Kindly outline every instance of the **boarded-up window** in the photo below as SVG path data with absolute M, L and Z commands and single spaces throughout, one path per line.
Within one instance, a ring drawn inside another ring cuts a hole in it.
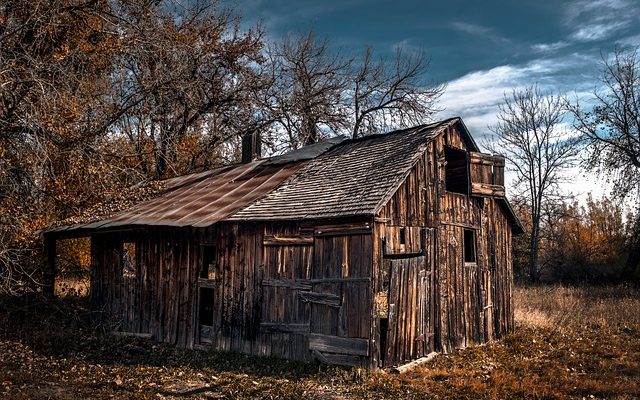
M 476 244 L 475 231 L 470 229 L 464 229 L 464 259 L 465 263 L 476 263 Z
M 206 279 L 216 279 L 216 250 L 215 246 L 211 245 L 202 245 L 202 265 L 200 277 Z
M 123 277 L 128 278 L 132 278 L 136 276 L 136 244 L 133 242 L 123 242 L 122 257 L 122 269 Z
M 466 151 L 451 147 L 445 147 L 445 159 L 446 163 L 445 170 L 445 185 L 447 191 L 457 193 L 468 194 L 469 190 L 469 171 Z

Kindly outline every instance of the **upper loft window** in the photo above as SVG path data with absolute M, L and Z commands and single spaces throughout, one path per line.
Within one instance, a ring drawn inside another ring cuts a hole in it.
M 464 194 L 469 194 L 469 172 L 467 152 L 463 150 L 447 146 L 444 148 L 446 166 L 445 167 L 445 187 L 447 191 Z
M 464 229 L 464 245 L 463 249 L 464 255 L 464 263 L 477 263 L 476 250 L 476 242 L 475 231 L 471 229 Z

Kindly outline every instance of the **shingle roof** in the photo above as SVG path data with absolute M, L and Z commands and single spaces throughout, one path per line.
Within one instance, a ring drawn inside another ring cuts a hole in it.
M 403 179 L 427 145 L 440 131 L 450 125 L 452 120 L 421 126 L 385 134 L 368 136 L 361 139 L 351 140 L 343 142 L 313 160 L 273 191 L 262 198 L 229 216 L 226 220 L 261 220 L 306 219 L 362 215 L 373 215 L 384 199 Z

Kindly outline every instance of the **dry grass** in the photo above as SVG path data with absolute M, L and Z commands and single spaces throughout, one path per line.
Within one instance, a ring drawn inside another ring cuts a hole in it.
M 599 329 L 603 330 L 621 328 L 637 329 L 640 325 L 640 298 L 638 290 L 627 286 L 583 287 L 541 286 L 526 288 L 516 288 L 515 295 L 516 308 L 515 315 L 516 323 L 524 327 L 537 328 L 551 328 L 571 331 L 578 329 Z
M 0 327 L 0 397 L 32 399 L 100 398 L 279 399 L 364 399 L 485 398 L 489 399 L 522 398 L 558 399 L 573 398 L 638 399 L 640 395 L 640 291 L 626 287 L 600 288 L 591 287 L 570 288 L 547 287 L 517 288 L 516 332 L 500 341 L 438 357 L 427 365 L 402 376 L 384 374 L 228 354 L 184 350 L 145 341 L 100 336 L 82 329 L 76 319 L 64 319 L 64 308 L 42 309 L 18 315 L 5 313 Z M 53 324 L 62 324 L 63 330 L 52 329 Z

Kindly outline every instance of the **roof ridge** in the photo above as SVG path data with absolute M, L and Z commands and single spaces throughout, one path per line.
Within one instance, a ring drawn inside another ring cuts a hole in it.
M 411 170 L 430 142 L 445 129 L 457 123 L 458 117 L 381 134 L 343 141 L 312 160 L 298 171 L 290 176 L 269 193 L 228 216 L 226 220 L 255 220 L 289 218 L 322 218 L 336 212 L 363 215 L 375 214 L 381 205 L 397 188 Z M 371 178 L 375 175 L 380 182 L 373 184 Z M 361 183 L 354 186 L 346 181 Z M 358 202 L 359 206 L 355 207 L 353 202 Z M 407 136 L 396 136 L 403 133 Z

